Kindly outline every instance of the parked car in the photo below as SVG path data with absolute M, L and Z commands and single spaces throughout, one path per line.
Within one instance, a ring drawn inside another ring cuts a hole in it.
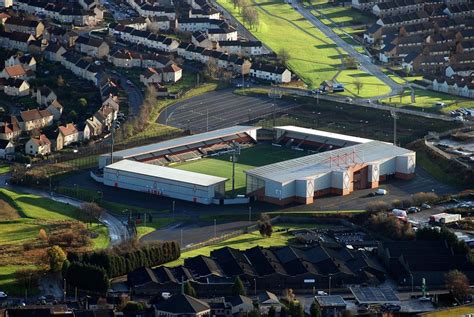
M 409 207 L 407 210 L 408 213 L 416 213 L 420 211 L 420 208 L 412 206 L 413 207 Z
M 387 194 L 387 190 L 383 189 L 378 189 L 374 192 L 376 196 L 377 195 L 385 195 Z
M 5 292 L 1 291 L 0 292 L 0 299 L 6 299 L 8 296 Z
M 346 97 L 346 102 L 351 103 L 353 102 L 353 99 L 349 97 Z
M 320 296 L 324 296 L 329 295 L 324 291 L 317 291 L 317 295 Z
M 431 209 L 431 206 L 429 204 L 425 203 L 424 202 L 421 206 L 422 209 Z
M 393 304 L 382 304 L 381 306 L 381 310 L 384 312 L 396 312 L 400 311 L 401 307 L 399 305 Z

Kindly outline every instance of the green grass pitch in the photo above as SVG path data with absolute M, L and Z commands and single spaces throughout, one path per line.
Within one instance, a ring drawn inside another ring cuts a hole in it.
M 245 194 L 246 180 L 244 171 L 257 167 L 295 158 L 305 155 L 305 153 L 285 148 L 275 147 L 268 144 L 260 144 L 249 148 L 242 150 L 235 167 L 235 186 L 237 194 Z M 229 154 L 212 158 L 208 158 L 187 162 L 171 166 L 179 169 L 189 171 L 227 178 L 229 179 L 226 183 L 226 192 L 230 193 L 232 188 L 232 165 Z

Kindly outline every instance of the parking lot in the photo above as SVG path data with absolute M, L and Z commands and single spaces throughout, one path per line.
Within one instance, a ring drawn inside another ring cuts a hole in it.
M 158 122 L 183 129 L 188 129 L 194 132 L 203 132 L 231 126 L 258 119 L 272 114 L 273 112 L 278 113 L 287 111 L 298 106 L 296 103 L 275 99 L 275 106 L 272 99 L 266 96 L 245 96 L 234 94 L 232 89 L 226 89 L 213 92 L 174 104 L 160 114 Z

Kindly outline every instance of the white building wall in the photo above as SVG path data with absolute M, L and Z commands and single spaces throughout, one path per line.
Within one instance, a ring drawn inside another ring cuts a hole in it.
M 343 189 L 344 177 L 344 171 L 335 171 L 333 172 L 332 173 L 331 182 L 331 186 L 330 187 L 334 188 Z
M 326 189 L 331 187 L 332 185 L 332 172 L 331 174 L 330 172 L 325 174 L 316 176 L 314 182 L 314 191 L 316 191 Z
M 405 155 L 396 157 L 396 172 L 407 174 L 411 174 L 414 173 L 415 169 L 416 159 L 416 154 L 414 153 L 410 153 Z
M 375 163 L 374 164 L 368 165 L 368 178 L 369 182 L 377 182 L 379 181 L 380 173 L 380 168 L 379 164 Z
M 304 179 L 302 180 L 296 180 L 295 189 L 295 195 L 299 197 L 312 197 L 314 194 L 314 180 L 310 180 Z M 308 190 L 311 190 L 309 189 L 313 189 L 311 193 L 312 194 L 308 194 Z
M 214 186 L 200 186 L 167 179 L 163 179 L 155 177 L 135 174 L 130 172 L 112 170 L 106 167 L 104 170 L 104 184 L 110 186 L 137 191 L 149 193 L 155 195 L 170 197 L 178 199 L 196 202 L 204 204 L 211 204 L 214 196 L 215 190 Z
M 380 176 L 386 175 L 390 175 L 395 173 L 396 171 L 396 157 L 394 157 L 382 162 L 379 162 L 380 166 L 379 173 Z

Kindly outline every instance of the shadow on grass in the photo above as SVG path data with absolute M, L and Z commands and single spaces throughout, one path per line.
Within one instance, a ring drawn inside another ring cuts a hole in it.
M 16 199 L 19 203 L 23 203 L 42 208 L 52 213 L 56 213 L 63 216 L 68 217 L 75 219 L 80 219 L 79 215 L 72 206 L 47 199 L 40 197 L 35 197 L 21 196 Z M 48 220 L 54 220 L 53 218 Z M 24 210 L 27 212 L 29 210 Z

